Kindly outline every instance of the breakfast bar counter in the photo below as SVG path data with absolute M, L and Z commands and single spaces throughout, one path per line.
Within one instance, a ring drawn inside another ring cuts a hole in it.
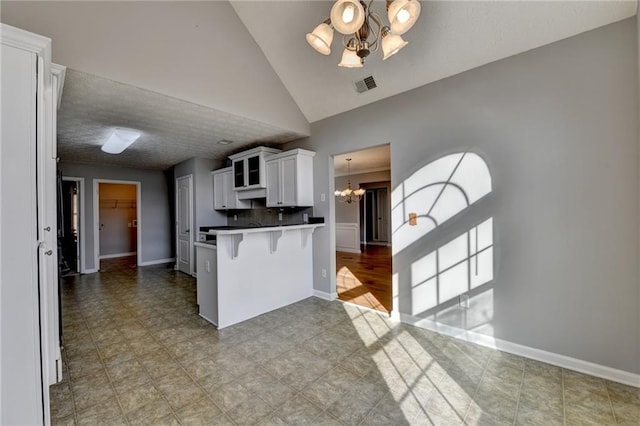
M 225 229 L 212 229 L 207 232 L 216 236 L 216 244 L 196 243 L 197 251 L 197 296 L 200 315 L 214 324 L 220 329 L 299 301 L 313 295 L 312 233 L 317 228 L 325 224 L 302 224 L 297 225 L 244 228 L 240 227 L 225 227 Z

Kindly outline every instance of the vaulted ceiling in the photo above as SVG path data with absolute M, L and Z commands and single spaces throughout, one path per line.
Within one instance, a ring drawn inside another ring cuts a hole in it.
M 53 38 L 53 61 L 68 68 L 58 126 L 59 153 L 61 160 L 162 169 L 194 156 L 223 160 L 229 153 L 257 143 L 277 144 L 309 136 L 311 123 L 420 86 L 507 57 L 635 15 L 637 1 L 462 1 L 422 2 L 422 14 L 417 24 L 403 36 L 410 44 L 392 58 L 382 62 L 380 52 L 373 53 L 363 69 L 337 68 L 342 49 L 341 37 L 336 32 L 330 56 L 319 55 L 307 45 L 304 35 L 328 17 L 332 2 L 328 1 L 262 1 L 162 2 L 36 2 L 2 1 L 1 22 Z M 102 153 L 98 147 L 117 126 L 138 128 L 143 136 L 124 153 L 116 156 Z M 361 94 L 355 91 L 353 82 L 371 74 L 379 87 Z M 371 8 L 383 15 L 384 2 L 375 0 Z M 235 141 L 230 145 L 218 145 L 220 139 Z

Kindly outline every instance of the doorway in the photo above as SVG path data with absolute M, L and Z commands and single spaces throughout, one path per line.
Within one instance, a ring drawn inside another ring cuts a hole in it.
M 361 203 L 360 209 L 362 244 L 367 245 L 389 245 L 390 241 L 390 207 L 389 191 L 390 181 L 385 182 L 371 183 L 363 183 L 362 187 L 366 189 L 364 196 L 364 202 Z
M 141 257 L 141 239 L 140 206 L 138 201 L 140 197 L 140 182 L 132 181 L 100 180 L 94 180 L 95 197 L 94 202 L 94 215 L 96 227 L 94 242 L 96 268 L 100 270 L 100 260 L 105 259 L 131 257 L 131 266 L 139 265 Z
M 60 271 L 62 276 L 70 276 L 79 274 L 84 272 L 84 254 L 82 240 L 82 223 L 84 219 L 82 206 L 83 200 L 84 178 L 62 177 L 61 200 L 61 205 L 59 209 L 59 247 L 60 259 L 59 257 Z
M 193 217 L 192 213 L 193 209 L 193 175 L 186 175 L 176 179 L 176 252 L 177 262 L 176 266 L 179 271 L 190 275 L 194 275 L 193 254 Z
M 390 223 L 391 197 L 390 147 L 388 144 L 363 150 L 334 155 L 334 183 L 336 194 L 346 193 L 345 188 L 362 189 L 364 194 L 359 198 L 346 199 L 337 196 L 332 211 L 336 232 L 335 272 L 336 292 L 339 300 L 382 312 L 391 315 L 393 306 L 392 259 Z

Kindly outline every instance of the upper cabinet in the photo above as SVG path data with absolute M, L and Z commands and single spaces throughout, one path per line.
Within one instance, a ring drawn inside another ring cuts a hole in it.
M 266 174 L 266 207 L 278 207 L 313 206 L 313 157 L 315 153 L 311 151 L 300 149 L 295 149 L 270 156 L 265 160 Z
M 253 149 L 229 156 L 232 161 L 233 179 L 233 188 L 237 191 L 252 190 L 266 188 L 265 167 L 265 157 L 271 155 L 276 154 L 281 152 L 281 150 L 272 148 L 262 147 L 258 147 Z
M 251 209 L 251 201 L 238 199 L 238 192 L 233 187 L 233 181 L 234 177 L 232 167 L 228 167 L 223 169 L 217 170 L 212 172 L 213 177 L 214 197 L 214 210 L 221 210 L 244 209 Z

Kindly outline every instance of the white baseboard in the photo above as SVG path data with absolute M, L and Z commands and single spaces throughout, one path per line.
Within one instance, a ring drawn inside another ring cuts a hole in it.
M 333 301 L 337 299 L 337 293 L 330 293 L 324 292 L 317 290 L 313 289 L 313 296 L 329 301 Z
M 428 319 L 420 318 L 401 313 L 400 318 L 402 322 L 433 331 L 459 339 L 524 357 L 554 365 L 631 386 L 640 387 L 640 374 L 633 373 L 562 355 L 526 346 L 470 331 L 442 324 Z
M 160 264 L 175 262 L 175 258 L 165 258 L 167 259 L 162 259 L 144 262 L 141 262 L 137 265 L 140 266 L 148 266 Z
M 92 269 L 86 269 L 81 273 L 84 274 L 88 274 L 97 273 L 98 271 L 98 269 L 96 268 Z
M 339 252 L 344 252 L 357 254 L 361 254 L 361 250 L 360 249 L 356 249 L 341 247 L 336 247 L 336 251 Z
M 121 253 L 106 255 L 100 255 L 99 258 L 100 260 L 104 259 L 108 259 L 124 257 L 136 255 L 138 253 L 136 252 L 129 252 L 125 253 Z

